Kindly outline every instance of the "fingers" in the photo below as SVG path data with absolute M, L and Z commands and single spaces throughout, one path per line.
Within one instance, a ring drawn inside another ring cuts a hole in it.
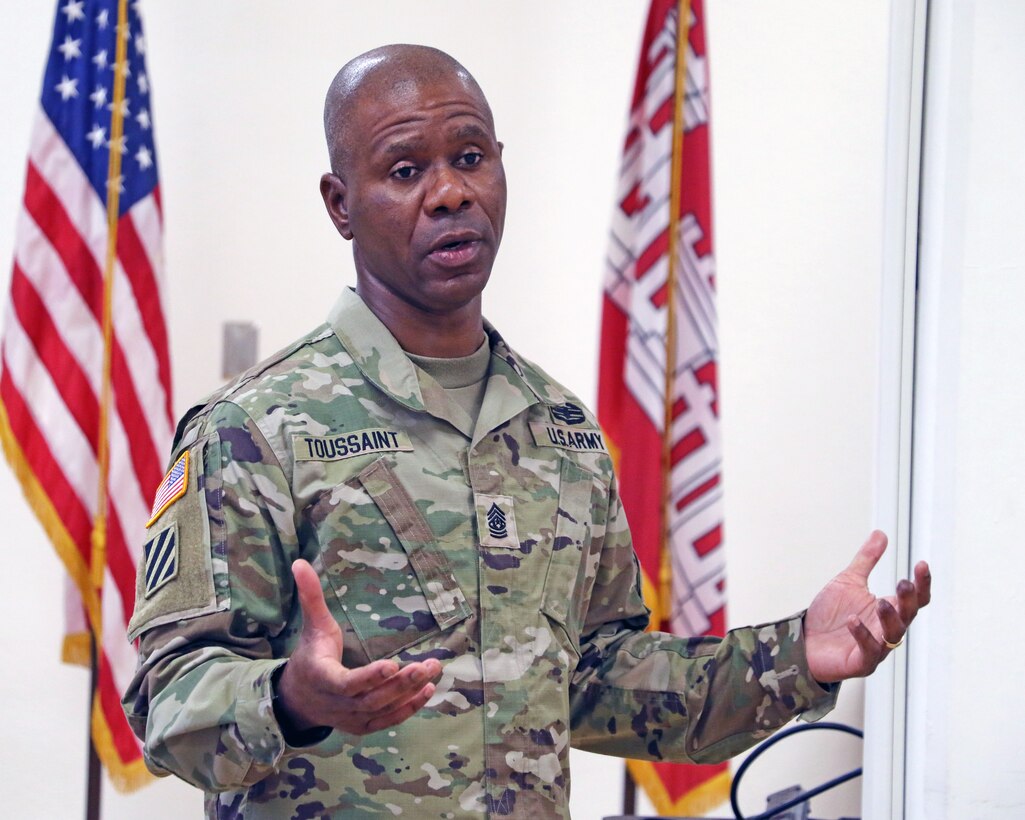
M 358 699 L 361 710 L 373 712 L 389 708 L 406 701 L 417 693 L 424 685 L 438 677 L 441 671 L 441 664 L 433 658 L 423 662 L 411 663 L 384 679 L 371 683 L 369 678 L 377 676 L 363 674 L 366 670 L 370 670 L 374 665 L 349 671 L 344 688 L 344 696 Z
M 880 600 L 878 606 L 879 617 L 883 628 L 883 640 L 892 643 L 897 643 L 902 639 L 908 627 L 917 615 L 920 608 L 927 605 L 931 598 L 931 577 L 927 563 L 923 561 L 918 563 L 914 569 L 915 581 L 903 580 L 899 581 L 896 588 L 896 596 L 892 599 Z
M 408 701 L 404 704 L 384 713 L 377 715 L 369 720 L 366 725 L 366 733 L 378 731 L 403 722 L 422 708 L 434 694 L 436 688 L 432 682 L 423 687 Z
M 919 607 L 918 596 L 915 585 L 907 580 L 901 580 L 897 585 L 895 598 L 896 608 L 896 612 L 905 629 L 916 616 Z
M 885 655 L 885 646 L 871 632 L 858 616 L 852 615 L 847 622 L 848 629 L 861 651 L 863 662 L 860 669 L 855 673 L 858 677 L 871 674 Z
M 879 530 L 874 530 L 855 555 L 847 569 L 865 578 L 869 575 L 885 551 L 887 544 L 887 536 Z
M 344 670 L 344 677 L 338 684 L 334 693 L 341 697 L 354 699 L 364 697 L 370 693 L 390 691 L 385 689 L 386 684 L 391 684 L 391 689 L 401 685 L 406 682 L 411 673 L 409 666 L 401 670 L 395 660 L 377 660 L 365 666 Z
M 884 644 L 899 644 L 903 638 L 910 619 L 914 617 L 914 612 L 911 613 L 910 618 L 905 619 L 899 611 L 887 599 L 880 599 L 877 603 L 877 612 L 881 627 L 881 639 Z M 901 604 L 901 585 L 898 585 L 898 608 Z M 912 588 L 911 582 L 904 581 L 900 583 Z M 911 605 L 917 608 L 912 600 Z
M 927 606 L 931 599 L 931 573 L 928 564 L 924 561 L 920 561 L 914 568 L 915 585 L 918 602 L 918 606 L 921 607 Z
M 431 679 L 440 675 L 441 665 L 437 660 L 431 659 L 425 662 L 412 663 L 378 683 L 383 669 L 374 669 L 378 664 L 346 671 L 346 681 L 330 699 L 330 707 L 334 717 L 327 723 L 351 734 L 363 735 L 404 721 L 425 705 L 434 693 L 435 686 Z M 350 689 L 360 689 L 359 695 L 348 694 Z
M 896 595 L 892 600 L 895 604 L 897 614 L 903 625 L 902 633 L 915 618 L 920 608 L 927 605 L 931 599 L 931 577 L 927 563 L 923 561 L 918 563 L 914 569 L 915 581 L 903 580 L 899 581 L 896 588 Z
M 327 606 L 317 573 L 307 561 L 300 559 L 292 563 L 292 571 L 296 584 L 301 609 L 303 614 L 304 624 L 304 631 L 308 629 L 335 632 L 337 625 Z

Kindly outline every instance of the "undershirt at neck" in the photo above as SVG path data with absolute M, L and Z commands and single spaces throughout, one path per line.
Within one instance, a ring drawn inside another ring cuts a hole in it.
M 407 353 L 410 360 L 418 367 L 429 375 L 445 389 L 447 395 L 461 407 L 475 423 L 482 406 L 487 383 L 487 376 L 490 360 L 490 348 L 489 341 L 486 336 L 480 347 L 473 353 L 468 356 L 455 358 L 437 358 L 421 356 Z

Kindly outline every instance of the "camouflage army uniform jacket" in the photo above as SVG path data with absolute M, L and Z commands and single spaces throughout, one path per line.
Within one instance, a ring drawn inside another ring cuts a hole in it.
M 431 377 L 416 369 L 386 329 L 354 293 L 346 291 L 323 326 L 226 388 L 180 423 L 167 490 L 149 527 L 130 637 L 140 637 L 141 666 L 123 702 L 153 771 L 171 772 L 207 791 L 208 817 L 568 818 L 569 746 L 623 756 L 705 762 L 731 757 L 803 711 L 831 706 L 832 697 L 809 677 L 804 653 L 801 618 L 731 632 L 725 639 L 686 639 L 644 631 L 649 618 L 639 591 L 638 570 L 609 457 L 593 416 L 538 368 L 516 355 L 489 325 L 491 362 L 483 406 L 475 425 Z M 273 714 L 271 678 L 296 644 L 302 621 L 289 564 L 303 556 L 319 573 L 328 604 L 345 633 L 344 665 L 354 667 L 378 658 L 439 659 L 444 669 L 433 698 L 422 711 L 399 726 L 361 737 L 333 734 L 303 749 L 288 745 Z

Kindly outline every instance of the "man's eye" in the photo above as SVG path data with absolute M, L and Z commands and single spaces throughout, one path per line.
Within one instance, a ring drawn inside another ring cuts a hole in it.
M 462 166 L 471 167 L 478 165 L 483 160 L 484 156 L 481 152 L 469 152 L 462 155 L 459 161 Z
M 412 179 L 417 173 L 416 167 L 411 165 L 402 165 L 392 171 L 390 175 L 396 178 L 404 180 Z

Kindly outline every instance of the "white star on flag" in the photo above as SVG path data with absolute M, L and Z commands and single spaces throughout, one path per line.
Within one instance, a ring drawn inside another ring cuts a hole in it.
M 66 36 L 63 44 L 57 47 L 59 51 L 63 54 L 65 61 L 75 58 L 81 57 L 81 39 L 72 39 L 70 35 Z
M 115 178 L 107 180 L 106 186 L 108 190 L 113 188 L 116 185 L 121 193 L 123 193 L 125 189 L 124 186 L 124 175 L 120 175 Z
M 114 70 L 126 78 L 132 74 L 128 60 L 126 60 L 114 63 Z
M 126 150 L 126 137 L 122 135 L 116 140 L 110 140 L 107 144 L 111 151 L 122 155 Z
M 137 82 L 140 93 L 144 94 L 148 93 L 148 79 L 146 73 L 141 73 L 138 78 Z
M 153 165 L 152 154 L 144 144 L 136 154 L 134 158 L 138 161 L 140 168 L 144 170 L 149 168 Z
M 149 130 L 151 126 L 150 116 L 148 110 L 143 109 L 135 118 L 142 129 Z
M 107 89 L 102 85 L 98 85 L 92 94 L 90 94 L 89 98 L 94 104 L 96 108 L 100 108 L 107 103 Z
M 107 50 L 99 50 L 92 59 L 97 68 L 101 70 L 107 67 Z
M 66 16 L 69 23 L 79 20 L 85 19 L 85 14 L 82 8 L 84 4 L 84 0 L 68 0 L 67 3 L 61 10 Z
M 92 145 L 94 149 L 98 149 L 105 143 L 106 137 L 106 129 L 102 127 L 98 124 L 94 124 L 93 129 L 87 133 L 86 137 Z
M 146 43 L 145 39 L 143 35 L 137 35 L 134 40 L 135 49 L 138 54 L 146 54 Z
M 105 30 L 109 23 L 109 11 L 107 10 L 100 11 L 95 19 L 97 25 L 100 30 Z
M 77 87 L 78 80 L 70 78 L 66 75 L 62 75 L 62 81 L 55 86 L 55 90 L 61 95 L 62 100 L 66 101 L 71 98 L 78 96 Z

